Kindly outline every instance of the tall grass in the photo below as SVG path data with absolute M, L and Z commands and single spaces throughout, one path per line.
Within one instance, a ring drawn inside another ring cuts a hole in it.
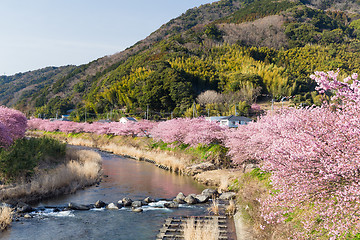
M 227 215 L 232 216 L 236 213 L 236 207 L 235 203 L 233 199 L 232 198 L 229 202 L 229 204 L 226 208 L 225 211 Z
M 13 210 L 9 207 L 5 206 L 1 206 L 3 207 L 0 207 L 0 231 L 2 231 L 8 227 L 11 223 L 12 222 Z
M 232 182 L 236 179 L 242 174 L 240 170 L 232 169 L 216 169 L 218 170 L 206 171 L 198 174 L 194 176 L 195 180 L 202 183 L 206 185 L 209 185 L 218 186 L 218 190 L 223 191 L 228 191 L 230 186 Z
M 218 200 L 214 197 L 213 196 L 212 203 L 210 206 L 210 207 L 207 208 L 207 211 L 211 214 L 215 215 L 219 215 L 219 204 Z
M 194 218 L 189 218 L 183 228 L 184 234 L 184 239 L 187 240 L 218 240 L 220 235 L 219 226 L 218 227 L 218 222 L 216 219 L 201 221 L 202 222 L 198 221 L 196 224 Z
M 29 135 L 38 137 L 44 135 L 49 136 L 66 142 L 70 144 L 83 146 L 94 147 L 120 155 L 128 155 L 140 159 L 148 159 L 152 160 L 157 164 L 168 167 L 171 171 L 183 173 L 188 166 L 191 165 L 193 158 L 187 154 L 167 151 L 155 150 L 148 147 L 149 143 L 147 138 L 144 139 L 140 138 L 135 138 L 124 136 L 116 136 L 111 138 L 105 135 L 99 135 L 87 133 L 83 133 L 76 136 L 70 136 L 63 133 L 59 134 L 46 133 L 39 131 L 32 131 L 27 133 Z
M 18 184 L 0 189 L 0 200 L 14 199 L 26 202 L 35 201 L 44 198 L 65 193 L 72 193 L 79 189 L 93 184 L 99 180 L 101 169 L 101 158 L 99 154 L 88 150 L 80 150 L 68 149 L 66 157 L 68 161 L 52 169 L 48 169 L 39 171 L 37 173 L 29 183 Z
M 184 158 L 180 158 L 169 152 L 156 152 L 145 150 L 130 146 L 122 145 L 123 146 L 113 143 L 109 144 L 101 147 L 101 149 L 112 152 L 116 154 L 129 155 L 140 159 L 145 158 L 150 159 L 154 161 L 158 164 L 163 165 L 169 167 L 172 171 L 177 172 L 183 172 L 189 164 L 189 160 Z

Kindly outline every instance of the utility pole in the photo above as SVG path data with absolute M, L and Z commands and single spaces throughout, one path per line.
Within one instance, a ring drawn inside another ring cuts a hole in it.
M 149 118 L 149 104 L 147 104 L 147 108 L 146 117 L 147 121 Z
M 235 106 L 235 116 L 237 116 L 237 112 L 236 103 Z
M 274 99 L 272 99 L 271 103 L 272 102 L 271 108 L 271 112 L 273 115 L 274 107 Z
M 196 105 L 194 100 L 193 107 L 193 117 L 194 119 L 197 114 L 196 111 Z
M 173 119 L 173 112 L 171 112 L 171 119 Z

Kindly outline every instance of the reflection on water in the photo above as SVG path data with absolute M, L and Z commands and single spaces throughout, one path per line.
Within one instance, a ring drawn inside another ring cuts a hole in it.
M 72 217 L 57 217 L 51 215 L 37 216 L 32 219 L 15 222 L 10 230 L 0 234 L 0 239 L 96 239 L 154 239 L 160 227 L 165 219 L 172 216 L 191 215 L 204 214 L 207 208 L 203 207 L 189 208 L 183 207 L 175 210 L 151 209 L 142 213 L 134 213 L 128 210 L 80 211 L 74 211 Z M 44 201 L 38 205 L 61 205 L 70 202 L 74 202 L 86 204 L 94 203 L 98 200 L 109 202 L 115 202 L 125 197 L 129 197 L 134 200 L 139 200 L 149 196 L 156 198 L 174 198 L 180 191 L 185 194 L 196 193 L 200 193 L 204 187 L 188 177 L 182 176 L 160 169 L 149 163 L 145 162 L 140 162 L 106 153 L 100 152 L 103 158 L 103 163 L 104 175 L 108 175 L 99 186 L 95 186 L 79 191 L 75 194 L 60 197 L 56 199 Z

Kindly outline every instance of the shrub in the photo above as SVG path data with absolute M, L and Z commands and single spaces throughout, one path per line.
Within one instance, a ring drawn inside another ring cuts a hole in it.
M 0 149 L 0 172 L 6 180 L 13 180 L 22 177 L 26 178 L 31 176 L 36 165 L 46 157 L 61 158 L 65 156 L 66 145 L 61 143 L 56 140 L 44 137 L 36 139 L 34 138 L 28 139 L 24 139 L 26 138 L 16 140 L 13 145 L 6 149 Z

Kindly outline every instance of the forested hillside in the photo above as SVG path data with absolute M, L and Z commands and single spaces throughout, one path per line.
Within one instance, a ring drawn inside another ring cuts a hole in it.
M 0 95 L 1 103 L 8 105 L 13 105 L 23 98 L 25 98 L 40 90 L 46 86 L 53 84 L 57 80 L 65 76 L 71 71 L 77 67 L 75 66 L 57 67 L 49 67 L 42 69 L 25 73 L 19 73 L 15 75 L 11 76 L 0 76 Z
M 102 117 L 111 112 L 115 112 L 143 117 L 147 108 L 158 117 L 181 116 L 190 111 L 194 102 L 200 103 L 198 97 L 203 91 L 212 90 L 222 95 L 222 101 L 204 102 L 195 107 L 200 114 L 210 110 L 214 114 L 225 113 L 235 105 L 247 108 L 257 99 L 265 96 L 279 99 L 292 96 L 295 103 L 316 104 L 318 100 L 314 91 L 315 83 L 308 76 L 316 70 L 340 70 L 340 75 L 347 75 L 353 72 L 360 72 L 360 24 L 359 5 L 357 1 L 318 1 L 225 0 L 191 9 L 179 17 L 170 21 L 148 37 L 123 52 L 96 60 L 88 64 L 76 67 L 64 67 L 61 71 L 54 68 L 41 78 L 32 78 L 31 83 L 39 83 L 39 87 L 28 87 L 24 85 L 7 91 L 0 89 L 0 101 L 32 114 L 42 114 L 50 118 L 75 108 L 72 114 L 75 120 L 84 120 L 85 112 L 91 117 Z M 7 81 L 9 87 L 21 78 L 16 76 L 2 77 L 0 81 Z M 22 79 L 30 79 L 29 72 L 21 75 Z

